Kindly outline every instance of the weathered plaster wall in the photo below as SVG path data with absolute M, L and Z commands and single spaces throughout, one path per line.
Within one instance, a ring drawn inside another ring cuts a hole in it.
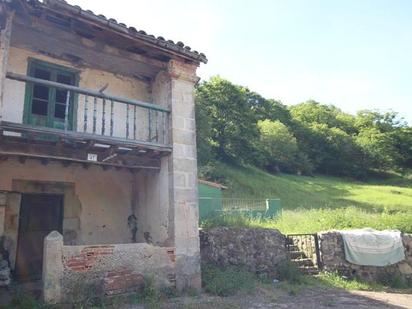
M 321 261 L 324 270 L 329 271 L 337 272 L 350 278 L 356 277 L 371 281 L 381 281 L 396 276 L 400 276 L 412 282 L 412 234 L 403 234 L 402 238 L 405 250 L 406 259 L 402 262 L 384 267 L 362 266 L 349 263 L 345 259 L 343 240 L 339 232 L 333 231 L 320 233 L 319 234 Z
M 153 243 L 154 245 L 165 246 L 171 246 L 173 243 L 169 230 L 172 223 L 169 218 L 171 212 L 169 198 L 168 159 L 163 157 L 161 164 L 161 168 L 160 172 L 152 171 L 142 171 L 137 174 L 137 182 L 138 206 L 136 210 L 139 224 L 138 225 L 138 241 Z
M 49 302 L 59 302 L 63 300 L 71 300 L 79 294 L 93 293 L 95 296 L 101 294 L 111 295 L 139 290 L 145 283 L 146 278 L 151 278 L 158 287 L 175 287 L 175 253 L 174 248 L 157 247 L 152 245 L 139 243 L 135 244 L 114 244 L 91 246 L 63 246 L 63 243 L 56 233 L 51 233 L 45 241 L 43 281 L 45 300 Z
M 9 53 L 7 70 L 12 72 L 27 75 L 28 59 L 33 58 L 74 69 L 79 71 L 80 76 L 79 85 L 81 87 L 95 90 L 99 90 L 106 85 L 109 85 L 104 92 L 108 94 L 147 102 L 151 102 L 151 94 L 150 85 L 136 79 L 91 68 L 77 68 L 68 62 L 53 58 L 21 48 L 11 47 Z M 6 79 L 5 83 L 4 110 L 4 120 L 19 123 L 23 121 L 25 87 L 25 83 L 15 81 Z M 126 137 L 126 124 L 127 106 L 124 104 L 114 104 L 114 130 L 113 135 L 117 137 Z M 139 107 L 136 110 L 137 137 L 146 140 L 148 135 L 148 120 L 149 115 L 147 110 Z M 84 125 L 84 112 L 85 96 L 79 94 L 78 98 L 77 121 L 77 130 L 83 133 Z M 93 98 L 88 97 L 88 121 L 87 132 L 92 133 L 93 109 Z M 103 107 L 102 100 L 99 99 L 97 105 L 97 121 L 96 129 L 100 134 L 102 127 L 102 120 Z M 109 135 L 110 129 L 110 120 L 111 109 L 110 102 L 106 101 L 105 116 L 105 135 Z M 133 133 L 134 108 L 129 106 L 130 137 Z
M 4 228 L 5 234 L 13 241 L 11 258 L 15 257 L 15 244 L 17 240 L 17 236 L 19 217 L 20 201 L 21 195 L 17 192 L 34 193 L 60 193 L 65 194 L 64 216 L 63 227 L 66 244 L 92 244 L 131 243 L 131 232 L 126 221 L 132 213 L 132 174 L 127 171 L 104 171 L 98 167 L 92 167 L 85 169 L 80 165 L 72 165 L 65 167 L 58 163 L 51 163 L 46 166 L 37 161 L 29 160 L 22 164 L 16 160 L 10 159 L 0 165 L 0 175 L 8 175 L 0 177 L 0 191 L 8 191 L 14 193 L 7 193 L 7 206 L 5 210 Z

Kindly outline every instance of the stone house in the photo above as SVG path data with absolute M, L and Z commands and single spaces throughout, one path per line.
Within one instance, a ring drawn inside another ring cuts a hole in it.
M 42 280 L 44 299 L 49 302 L 59 302 L 70 296 L 73 289 L 90 285 L 109 295 L 137 289 L 148 276 L 157 284 L 179 288 L 201 288 L 198 225 L 196 140 L 194 109 L 194 86 L 197 82 L 196 68 L 207 61 L 206 56 L 183 44 L 157 37 L 60 0 L 0 0 L 0 234 L 2 238 L 1 259 L 7 260 L 16 280 Z

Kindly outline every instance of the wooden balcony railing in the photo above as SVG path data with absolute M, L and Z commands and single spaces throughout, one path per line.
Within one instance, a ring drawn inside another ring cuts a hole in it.
M 114 145 L 133 146 L 140 146 L 160 150 L 170 151 L 169 140 L 169 109 L 155 104 L 110 95 L 97 91 L 14 73 L 8 72 L 6 76 L 9 79 L 35 85 L 40 85 L 65 91 L 66 95 L 65 112 L 60 127 L 51 127 L 34 125 L 29 123 L 17 123 L 2 121 L 0 129 L 21 132 L 30 131 L 39 134 L 48 134 L 98 142 Z

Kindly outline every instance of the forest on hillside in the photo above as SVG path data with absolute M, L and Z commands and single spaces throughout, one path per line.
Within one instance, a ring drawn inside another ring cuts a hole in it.
M 196 110 L 198 157 L 201 177 L 216 178 L 216 161 L 239 165 L 252 165 L 272 173 L 281 172 L 302 175 L 322 174 L 353 177 L 361 179 L 367 178 L 372 173 L 394 171 L 404 174 L 412 169 L 412 128 L 395 112 L 382 112 L 375 110 L 361 110 L 355 115 L 346 113 L 335 106 L 322 104 L 312 100 L 288 107 L 275 99 L 267 99 L 243 86 L 236 85 L 216 75 L 209 80 L 201 82 L 196 89 Z

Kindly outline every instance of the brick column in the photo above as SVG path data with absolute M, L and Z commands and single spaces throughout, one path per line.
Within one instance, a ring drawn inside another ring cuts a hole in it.
M 63 271 L 62 257 L 63 243 L 63 236 L 56 231 L 52 231 L 44 240 L 43 257 L 43 272 L 42 276 L 43 290 L 43 299 L 45 303 L 50 304 L 57 304 L 61 302 L 62 298 L 61 290 Z

